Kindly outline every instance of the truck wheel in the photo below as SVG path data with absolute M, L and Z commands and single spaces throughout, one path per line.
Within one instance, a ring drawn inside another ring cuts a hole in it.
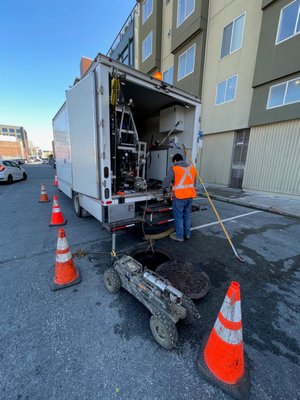
M 116 272 L 113 268 L 109 268 L 105 270 L 104 273 L 103 280 L 104 278 L 104 284 L 107 290 L 111 293 L 116 293 L 120 290 L 121 286 L 121 280 L 117 271 Z
M 172 322 L 170 318 L 160 313 L 158 313 L 150 317 L 150 325 L 151 331 L 155 339 L 160 345 L 166 349 L 170 349 L 175 347 L 178 339 L 178 335 L 176 325 Z
M 79 198 L 79 194 L 77 193 L 73 193 L 73 201 L 74 211 L 77 217 L 81 218 L 82 216 L 82 212 L 83 210 L 81 206 L 80 207 Z
M 189 297 L 185 296 L 182 299 L 182 306 L 187 310 L 187 314 L 186 316 L 182 321 L 184 324 L 189 325 L 190 325 L 200 320 L 200 315 L 194 303 Z

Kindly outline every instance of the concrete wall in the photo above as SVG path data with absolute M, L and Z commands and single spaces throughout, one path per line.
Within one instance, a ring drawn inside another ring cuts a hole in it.
M 300 195 L 300 132 L 300 119 L 291 121 L 274 124 L 258 126 L 251 129 L 243 184 L 243 188 L 267 192 L 297 195 Z
M 206 54 L 202 94 L 203 107 L 202 110 L 202 121 L 201 126 L 205 134 L 228 131 L 247 128 L 248 124 L 251 104 L 252 92 L 252 83 L 256 57 L 262 15 L 261 6 L 261 0 L 253 0 L 249 1 L 239 0 L 211 0 L 208 18 L 208 24 Z M 241 48 L 233 53 L 221 59 L 220 58 L 223 30 L 228 24 L 245 12 L 244 34 Z M 237 74 L 238 76 L 236 100 L 216 106 L 215 103 L 217 84 L 230 77 Z

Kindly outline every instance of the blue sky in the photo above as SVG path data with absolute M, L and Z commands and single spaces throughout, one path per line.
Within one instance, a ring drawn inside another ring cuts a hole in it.
M 106 54 L 122 26 L 136 3 L 136 0 L 51 0 L 1 0 L 0 5 L 0 60 L 0 124 L 22 125 L 27 130 L 29 138 L 35 145 L 45 149 L 51 149 L 52 131 L 52 118 L 65 100 L 65 92 L 79 74 L 79 67 L 81 55 L 94 58 L 98 52 Z

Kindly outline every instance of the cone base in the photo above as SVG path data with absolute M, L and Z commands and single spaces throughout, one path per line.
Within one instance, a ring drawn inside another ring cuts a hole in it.
M 47 203 L 51 201 L 52 200 L 47 200 L 43 201 L 39 200 L 39 203 Z
M 67 220 L 64 220 L 64 222 L 55 224 L 54 223 L 50 223 L 49 226 L 62 226 L 66 224 L 67 222 Z
M 51 282 L 50 287 L 52 291 L 54 291 L 65 288 L 78 284 L 81 282 L 81 274 L 79 269 L 77 267 L 77 277 L 72 281 L 68 283 L 62 285 L 58 284 L 53 281 Z
M 229 394 L 234 398 L 238 400 L 248 400 L 250 396 L 250 381 L 249 372 L 245 364 L 245 375 L 239 380 L 237 384 L 227 384 L 221 381 L 213 375 L 207 366 L 204 357 L 204 351 L 209 335 L 207 334 L 203 336 L 201 344 L 200 351 L 199 355 L 197 359 L 197 365 L 200 371 L 208 381 L 212 382 L 216 386 L 220 387 L 224 391 Z

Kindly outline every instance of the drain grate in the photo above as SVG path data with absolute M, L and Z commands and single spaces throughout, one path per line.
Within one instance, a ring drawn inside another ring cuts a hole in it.
M 162 264 L 157 267 L 156 273 L 160 275 L 167 280 L 176 288 L 192 299 L 200 299 L 204 297 L 208 292 L 210 288 L 210 280 L 207 274 L 203 271 L 195 271 L 194 266 L 190 263 L 186 263 L 175 260 L 169 261 Z

